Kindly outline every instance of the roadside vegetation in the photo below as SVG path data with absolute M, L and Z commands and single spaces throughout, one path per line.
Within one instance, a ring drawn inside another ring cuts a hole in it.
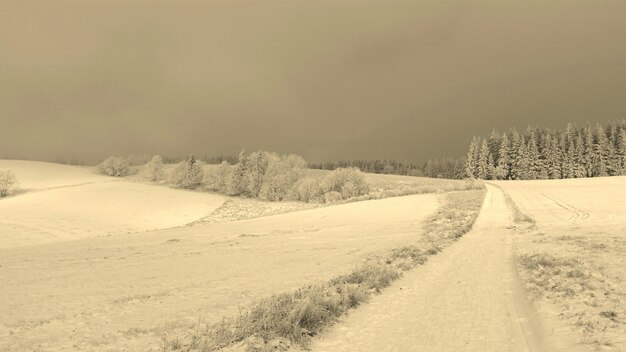
M 348 311 L 357 307 L 402 276 L 403 272 L 425 263 L 430 255 L 436 254 L 469 231 L 478 215 L 485 193 L 484 189 L 459 192 L 452 192 L 442 195 L 443 203 L 437 212 L 425 222 L 426 235 L 418 242 L 383 253 L 373 254 L 364 259 L 362 263 L 351 272 L 334 278 L 326 282 L 302 287 L 298 290 L 260 299 L 241 311 L 239 315 L 200 327 L 185 336 L 163 338 L 161 347 L 162 351 L 215 351 L 225 347 L 236 346 L 253 351 L 276 350 L 285 350 L 291 346 L 306 347 L 312 338 L 320 334 Z
M 593 241 L 585 241 L 584 236 L 570 236 L 564 235 L 556 238 L 541 242 L 546 247 L 537 246 L 520 254 L 518 258 L 522 276 L 527 290 L 535 301 L 541 304 L 545 302 L 559 306 L 561 312 L 559 318 L 569 327 L 580 334 L 580 343 L 597 349 L 613 348 L 626 326 L 624 320 L 625 312 L 620 298 L 619 285 L 607 273 L 606 267 L 588 258 L 597 255 L 593 249 L 587 246 Z M 621 251 L 626 247 L 622 242 Z M 556 247 L 560 251 L 551 250 Z
M 520 224 L 524 224 L 530 228 L 534 228 L 536 223 L 534 219 L 530 216 L 522 211 L 512 199 L 508 193 L 504 192 L 506 202 L 509 208 L 513 213 L 513 219 L 515 223 Z
M 600 232 L 590 233 L 573 229 L 565 233 L 561 229 L 556 233 L 545 234 L 536 227 L 534 219 L 520 210 L 507 194 L 507 201 L 513 211 L 515 221 L 520 227 L 517 242 L 517 266 L 526 291 L 535 303 L 539 305 L 547 304 L 557 306 L 560 313 L 558 317 L 565 325 L 580 336 L 579 343 L 596 350 L 619 348 L 626 324 L 625 318 L 626 312 L 622 302 L 624 298 L 620 288 L 620 282 L 626 273 L 623 268 L 616 268 L 615 258 L 622 258 L 626 245 L 622 235 Z

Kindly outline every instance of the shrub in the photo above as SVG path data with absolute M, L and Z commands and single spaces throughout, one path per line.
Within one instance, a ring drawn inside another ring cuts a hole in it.
M 324 193 L 324 202 L 327 203 L 332 203 L 337 202 L 343 200 L 341 193 L 335 191 L 332 191 Z
M 288 194 L 301 175 L 302 170 L 306 164 L 303 158 L 297 155 L 279 156 L 271 153 L 266 173 L 263 178 L 263 182 L 259 194 L 259 198 L 270 201 L 280 201 L 286 198 Z
M 99 173 L 110 176 L 119 177 L 123 177 L 128 175 L 130 170 L 129 163 L 125 158 L 121 157 L 109 157 L 97 166 L 96 169 Z
M 221 161 L 223 162 L 213 169 L 208 170 L 205 174 L 203 182 L 206 189 L 211 191 L 223 193 L 227 193 L 227 181 L 231 176 L 232 171 L 233 167 L 229 165 L 227 161 Z
M 143 172 L 146 178 L 153 182 L 161 180 L 163 177 L 163 160 L 160 155 L 154 155 L 150 161 L 145 164 Z
M 16 178 L 14 174 L 11 170 L 0 170 L 0 198 L 8 196 L 15 188 L 17 184 Z
M 257 198 L 261 190 L 264 180 L 265 175 L 269 167 L 270 162 L 274 159 L 266 152 L 258 151 L 250 154 L 247 160 L 245 176 L 244 180 L 245 184 L 244 192 L 246 196 Z
M 233 167 L 226 168 L 225 166 L 215 171 L 208 171 L 205 181 L 208 189 L 221 192 L 233 196 L 244 196 L 272 201 L 281 201 L 289 196 L 293 196 L 290 192 L 301 175 L 301 171 L 307 163 L 298 155 L 281 155 L 260 151 L 254 152 L 246 157 L 241 151 L 238 161 Z
M 247 159 L 244 155 L 243 149 L 239 155 L 238 161 L 235 165 L 225 181 L 226 189 L 226 194 L 233 196 L 241 195 L 245 192 L 246 188 Z
M 342 200 L 367 194 L 369 190 L 369 187 L 362 172 L 356 168 L 339 168 L 334 170 L 322 180 L 322 186 L 321 186 L 325 193 L 335 192 L 340 194 Z M 337 196 L 336 195 L 332 195 L 331 199 Z
M 290 192 L 290 198 L 294 200 L 301 201 L 309 203 L 314 202 L 320 202 L 324 200 L 321 189 L 319 180 L 315 178 L 311 177 L 306 177 L 300 179 L 295 183 Z
M 199 161 L 198 162 L 192 154 L 190 157 L 183 161 L 178 164 L 170 176 L 170 182 L 176 187 L 188 189 L 194 189 L 202 184 L 203 176 L 203 171 Z

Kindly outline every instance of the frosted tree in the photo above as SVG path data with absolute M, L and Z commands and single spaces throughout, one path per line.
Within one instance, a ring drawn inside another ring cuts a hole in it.
M 595 177 L 598 176 L 607 176 L 608 174 L 609 158 L 608 141 L 604 130 L 601 126 L 597 126 L 593 134 L 593 153 L 591 159 L 591 176 Z
M 583 140 L 582 148 L 582 152 L 583 156 L 582 160 L 581 160 L 586 172 L 585 177 L 594 177 L 594 165 L 596 158 L 594 148 L 594 135 L 588 123 L 587 126 L 583 129 L 582 134 L 582 142 Z
M 149 180 L 155 182 L 161 180 L 163 177 L 163 158 L 159 155 L 154 155 L 152 159 L 145 164 L 143 171 L 144 176 Z
M 511 151 L 510 155 L 511 163 L 511 179 L 517 180 L 526 179 L 528 171 L 529 164 L 527 147 L 525 142 L 524 137 L 519 134 L 516 129 L 513 129 L 511 135 Z
M 549 167 L 548 155 L 552 153 L 549 150 L 551 146 L 553 134 L 551 130 L 546 130 L 538 134 L 542 138 L 538 141 L 539 159 L 540 167 L 538 173 L 538 179 L 549 179 Z
M 580 132 L 576 137 L 574 144 L 574 150 L 575 154 L 574 159 L 574 178 L 581 178 L 588 177 L 587 172 L 587 167 L 586 165 L 588 161 L 586 157 L 585 148 L 585 142 L 583 141 L 583 137 Z
M 575 177 L 575 154 L 574 141 L 573 136 L 566 133 L 564 133 L 559 140 L 559 147 L 562 153 L 562 156 L 560 164 L 561 174 L 561 178 L 571 178 Z
M 569 123 L 563 132 L 542 128 L 528 128 L 523 136 L 514 128 L 500 136 L 493 130 L 487 139 L 474 137 L 471 142 L 464 168 L 466 177 L 506 179 L 547 179 L 610 176 L 623 174 L 626 167 L 626 136 L 626 120 L 618 122 L 612 122 L 604 126 L 598 124 L 592 128 L 589 124 L 579 129 Z M 425 169 L 430 174 L 436 174 L 439 167 L 437 164 L 427 163 Z M 489 156 L 493 158 L 493 163 L 488 162 Z M 491 164 L 492 172 L 487 171 Z M 485 141 L 488 153 L 484 148 Z
M 10 170 L 0 170 L 0 198 L 8 196 L 16 187 L 17 183 L 17 180 L 14 173 Z
M 527 166 L 525 178 L 528 179 L 538 179 L 542 166 L 541 164 L 539 151 L 537 143 L 536 130 L 529 130 L 528 134 L 529 136 L 526 144 L 525 153 L 526 151 Z
M 223 193 L 227 193 L 227 186 L 226 188 L 227 181 L 230 177 L 233 167 L 225 160 L 218 165 L 213 168 L 209 169 L 205 174 L 203 181 L 207 189 L 213 191 Z
M 494 129 L 491 133 L 488 139 L 488 143 L 489 151 L 491 154 L 494 160 L 498 160 L 499 156 L 500 145 L 501 141 L 501 137 L 499 133 Z
M 495 171 L 496 167 L 495 166 L 495 162 L 492 154 L 489 151 L 488 155 L 487 166 L 487 179 L 489 180 L 496 179 Z
M 238 161 L 235 165 L 226 182 L 227 194 L 232 195 L 241 195 L 245 193 L 247 189 L 247 159 L 244 155 L 244 151 L 242 150 L 239 155 Z
M 259 193 L 259 198 L 270 201 L 280 201 L 287 198 L 293 186 L 301 176 L 302 170 L 307 164 L 302 157 L 295 155 L 282 156 L 274 155 L 270 155 L 268 167 L 264 177 L 262 186 Z
M 250 154 L 247 161 L 245 180 L 245 195 L 252 197 L 258 197 L 260 191 L 263 183 L 264 177 L 268 169 L 269 163 L 268 153 L 259 151 Z
M 320 180 L 312 177 L 305 177 L 298 180 L 291 189 L 289 194 L 291 199 L 305 202 L 309 203 L 316 202 L 322 202 L 324 198 L 323 197 Z
M 562 170 L 561 168 L 563 164 L 562 150 L 556 136 L 552 135 L 548 135 L 545 140 L 545 147 L 543 151 L 544 158 L 544 162 L 545 178 L 554 179 L 558 179 L 562 177 Z
M 363 195 L 368 193 L 369 187 L 362 172 L 357 168 L 338 168 L 323 178 L 321 185 L 321 188 L 325 195 L 326 202 L 330 202 L 335 200 L 346 199 Z
M 477 165 L 477 161 L 479 152 L 477 138 L 473 137 L 472 141 L 471 141 L 469 149 L 466 160 L 465 175 L 469 178 L 473 178 L 477 177 L 476 173 Z
M 478 155 L 478 161 L 476 167 L 476 172 L 475 177 L 481 179 L 487 179 L 491 172 L 490 167 L 489 161 L 490 153 L 486 139 L 483 139 L 481 145 Z
M 101 174 L 109 176 L 119 177 L 123 177 L 128 175 L 130 171 L 130 165 L 126 158 L 120 157 L 109 157 L 102 162 L 96 166 L 96 171 Z
M 505 180 L 510 178 L 510 169 L 511 165 L 509 157 L 510 155 L 510 144 L 509 139 L 506 133 L 504 133 L 500 141 L 500 146 L 498 154 L 500 158 L 497 158 L 494 174 L 496 179 Z
M 204 177 L 202 167 L 199 161 L 191 154 L 187 159 L 179 163 L 172 172 L 170 176 L 170 182 L 176 187 L 188 189 L 194 189 L 201 185 Z
M 626 175 L 626 129 L 622 129 L 617 133 L 616 142 L 616 151 L 615 155 L 617 168 L 619 169 L 619 174 Z

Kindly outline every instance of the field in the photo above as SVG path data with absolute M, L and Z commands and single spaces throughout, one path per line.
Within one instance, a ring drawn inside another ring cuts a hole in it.
M 0 161 L 0 168 L 12 168 L 20 181 L 22 191 L 0 201 L 0 351 L 211 351 L 217 346 L 226 346 L 225 351 L 279 349 L 323 351 L 564 351 L 625 350 L 625 285 L 626 177 L 549 181 L 488 182 L 485 190 L 472 190 L 468 182 L 383 175 L 366 175 L 375 196 L 341 204 L 272 203 L 205 192 L 186 191 L 142 182 L 140 177 L 112 178 L 95 175 L 91 168 L 22 161 Z M 308 170 L 313 176 L 321 176 L 328 171 Z
M 140 232 L 185 225 L 210 214 L 226 200 L 223 196 L 213 194 L 175 190 L 169 188 L 137 183 L 123 182 L 113 178 L 96 175 L 92 168 L 36 162 L 1 160 L 0 169 L 11 169 L 17 175 L 22 193 L 2 200 L 0 206 L 0 248 L 53 242 Z
M 188 208 L 172 220 L 170 227 L 192 222 L 209 214 L 224 201 L 223 197 L 208 193 L 191 192 L 96 176 L 81 168 L 41 163 L 26 163 L 21 167 L 37 169 L 32 173 L 45 172 L 50 167 L 67 169 L 55 183 L 73 187 L 32 191 L 1 200 L 0 224 L 13 232 L 2 232 L 3 247 L 0 251 L 0 281 L 4 283 L 0 289 L 0 350 L 85 351 L 130 351 L 155 349 L 164 335 L 184 334 L 199 321 L 206 322 L 236 313 L 242 305 L 260 297 L 293 289 L 305 284 L 327 279 L 350 270 L 370 253 L 395 247 L 420 239 L 423 221 L 437 209 L 440 199 L 435 193 L 337 205 L 245 220 L 210 223 L 150 231 L 145 227 L 161 221 L 165 214 Z M 10 164 L 24 187 L 31 183 L 15 165 Z M 11 226 L 17 216 L 25 225 L 17 229 Z M 43 233 L 37 234 L 28 226 L 35 221 Z M 138 219 L 138 211 L 153 218 Z M 73 171 L 94 183 L 83 182 Z M 31 236 L 25 244 L 18 241 L 27 235 Z M 48 187 L 40 181 L 40 190 Z
M 626 177 L 605 177 L 600 178 L 547 181 L 521 181 L 497 182 L 510 196 L 522 213 L 529 217 L 527 221 L 519 223 L 516 238 L 516 252 L 522 277 L 528 292 L 533 298 L 541 315 L 555 331 L 552 337 L 557 345 L 577 347 L 584 350 L 600 350 L 622 351 L 626 350 L 626 244 Z

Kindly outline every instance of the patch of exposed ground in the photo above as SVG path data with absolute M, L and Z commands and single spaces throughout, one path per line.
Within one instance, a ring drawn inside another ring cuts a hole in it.
M 191 223 L 193 225 L 234 221 L 261 217 L 292 212 L 297 211 L 316 208 L 322 206 L 321 204 L 298 202 L 268 202 L 257 199 L 237 197 L 230 197 L 227 201 L 215 210 L 209 215 Z

